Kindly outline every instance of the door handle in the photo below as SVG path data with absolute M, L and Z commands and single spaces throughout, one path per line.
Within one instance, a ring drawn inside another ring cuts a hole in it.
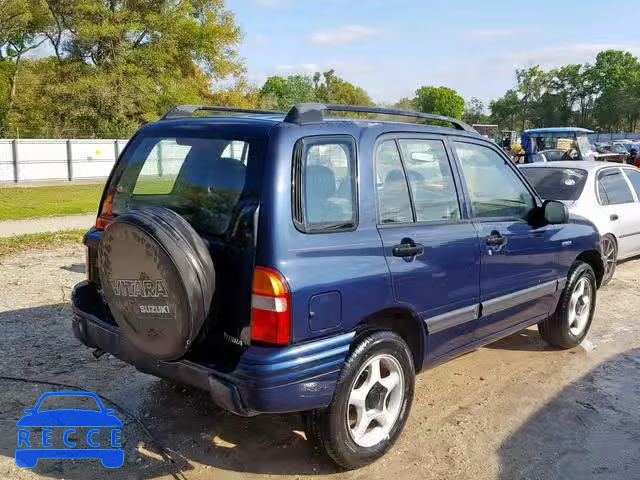
M 486 242 L 487 246 L 494 247 L 499 247 L 504 246 L 507 242 L 507 238 L 499 233 L 494 231 L 490 235 L 486 237 Z
M 619 220 L 619 216 L 616 214 L 612 214 L 610 217 L 611 222 L 612 221 L 616 221 Z
M 413 257 L 424 254 L 424 249 L 423 245 L 414 243 L 401 243 L 401 244 L 394 246 L 392 251 L 394 257 Z

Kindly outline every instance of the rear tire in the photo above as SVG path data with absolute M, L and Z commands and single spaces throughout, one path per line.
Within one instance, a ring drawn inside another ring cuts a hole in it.
M 371 463 L 381 457 L 393 446 L 403 429 L 409 414 L 413 398 L 415 379 L 415 371 L 411 354 L 405 341 L 393 332 L 384 331 L 372 334 L 362 339 L 352 352 L 344 366 L 331 404 L 328 408 L 307 413 L 307 433 L 334 462 L 347 469 L 355 469 Z
M 549 345 L 559 348 L 568 349 L 576 347 L 581 344 L 588 333 L 592 322 L 596 304 L 597 286 L 595 274 L 591 266 L 583 262 L 577 262 L 570 272 L 567 283 L 563 291 L 555 312 L 548 318 L 538 324 L 538 329 L 541 336 Z
M 601 248 L 603 257 L 604 269 L 604 273 L 601 285 L 602 287 L 608 284 L 614 276 L 617 267 L 618 247 L 617 242 L 614 236 L 610 234 L 606 234 L 602 237 L 601 244 Z

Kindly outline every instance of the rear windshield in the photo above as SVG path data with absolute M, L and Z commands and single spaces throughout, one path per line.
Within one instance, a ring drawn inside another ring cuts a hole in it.
M 180 214 L 196 228 L 215 235 L 226 233 L 235 208 L 243 198 L 258 196 L 260 173 L 255 171 L 261 163 L 262 142 L 245 139 L 188 137 L 151 137 L 141 136 L 134 139 L 128 147 L 117 169 L 109 191 L 113 193 L 113 214 L 118 215 L 134 209 L 152 206 L 161 206 L 169 208 Z
M 522 168 L 521 171 L 540 196 L 544 199 L 568 201 L 575 201 L 580 197 L 587 179 L 588 172 L 582 169 L 564 168 L 542 168 Z

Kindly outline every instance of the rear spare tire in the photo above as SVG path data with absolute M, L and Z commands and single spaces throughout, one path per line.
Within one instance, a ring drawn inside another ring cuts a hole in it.
M 126 336 L 137 348 L 159 360 L 175 360 L 184 355 L 194 342 L 208 317 L 215 286 L 215 272 L 211 256 L 203 240 L 185 219 L 169 209 L 155 207 L 131 211 L 116 218 L 104 232 L 99 249 L 99 272 L 105 298 L 115 320 Z

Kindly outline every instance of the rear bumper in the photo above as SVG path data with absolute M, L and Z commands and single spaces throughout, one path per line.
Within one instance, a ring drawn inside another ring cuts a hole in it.
M 285 348 L 249 347 L 243 354 L 233 372 L 222 372 L 213 365 L 207 365 L 184 360 L 170 362 L 157 360 L 140 351 L 123 336 L 119 328 L 101 319 L 103 309 L 100 298 L 85 281 L 75 287 L 72 297 L 72 306 L 74 314 L 73 329 L 75 336 L 86 346 L 103 350 L 147 373 L 209 391 L 214 402 L 223 409 L 242 416 L 248 416 L 264 413 L 281 413 L 310 410 L 328 406 L 332 399 L 336 383 L 354 336 L 354 332 Z

